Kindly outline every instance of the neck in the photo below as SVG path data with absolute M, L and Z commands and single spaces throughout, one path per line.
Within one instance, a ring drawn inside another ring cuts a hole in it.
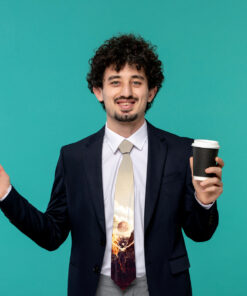
M 144 116 L 142 119 L 136 122 L 117 122 L 119 123 L 114 122 L 114 124 L 108 117 L 107 122 L 107 127 L 114 132 L 125 138 L 127 138 L 129 137 L 139 129 L 143 124 L 145 120 Z

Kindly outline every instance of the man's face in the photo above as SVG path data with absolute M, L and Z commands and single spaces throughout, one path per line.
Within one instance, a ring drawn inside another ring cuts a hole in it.
M 135 65 L 126 64 L 118 73 L 113 66 L 106 68 L 103 78 L 103 88 L 94 88 L 94 93 L 99 101 L 104 103 L 107 115 L 107 120 L 113 122 L 131 122 L 144 119 L 145 111 L 147 103 L 152 101 L 156 93 L 157 89 L 155 88 L 151 90 L 148 89 L 148 83 L 147 78 L 143 69 L 137 70 Z

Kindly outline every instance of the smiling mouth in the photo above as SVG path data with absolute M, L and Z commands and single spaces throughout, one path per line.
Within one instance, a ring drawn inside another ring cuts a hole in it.
M 124 111 L 128 111 L 132 110 L 133 107 L 136 101 L 137 100 L 118 100 L 116 103 L 119 105 L 120 109 Z

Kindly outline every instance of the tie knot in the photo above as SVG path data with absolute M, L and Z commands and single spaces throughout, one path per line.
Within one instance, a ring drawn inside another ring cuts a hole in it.
M 122 154 L 130 153 L 131 149 L 132 151 L 133 145 L 133 144 L 127 140 L 123 140 L 119 146 L 119 149 Z

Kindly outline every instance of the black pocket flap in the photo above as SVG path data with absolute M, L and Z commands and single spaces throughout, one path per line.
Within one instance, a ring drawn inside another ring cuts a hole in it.
M 190 265 L 189 260 L 187 255 L 181 257 L 173 259 L 169 261 L 170 265 L 171 273 L 174 274 L 181 272 L 187 269 L 189 269 Z

